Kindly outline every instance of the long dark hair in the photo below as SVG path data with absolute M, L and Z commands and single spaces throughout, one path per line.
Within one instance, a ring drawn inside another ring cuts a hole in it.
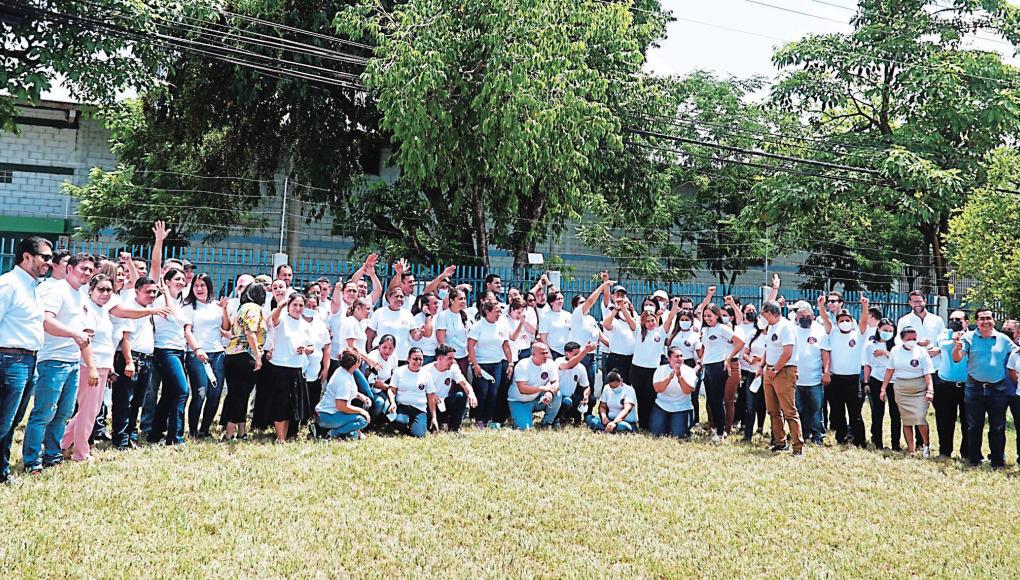
M 681 309 L 677 314 L 674 323 L 674 327 L 672 330 L 667 344 L 671 344 L 678 333 L 681 332 L 680 324 L 680 320 L 683 316 L 689 318 L 692 324 L 691 330 L 693 331 L 693 323 L 695 319 L 694 312 L 689 309 Z
M 198 301 L 194 291 L 194 284 L 196 281 L 200 281 L 204 283 L 207 291 L 207 303 L 211 303 L 213 300 L 213 284 L 210 276 L 206 273 L 200 273 L 195 275 L 192 282 L 192 290 L 185 299 L 184 305 L 191 305 L 193 309 L 197 308 L 197 303 Z
M 429 299 L 436 295 L 430 292 L 426 292 L 419 295 L 412 306 L 411 310 L 411 314 L 415 316 L 420 313 L 423 312 L 429 301 Z
M 453 301 L 461 296 L 466 296 L 466 292 L 459 288 L 455 287 L 451 287 L 448 296 L 448 301 L 452 304 Z M 462 321 L 462 325 L 466 328 L 468 323 L 468 317 L 466 313 L 465 309 L 462 308 L 458 313 Z
M 266 297 L 266 289 L 260 284 L 253 282 L 242 293 L 239 299 L 239 307 L 249 303 L 254 303 L 261 307 L 265 303 Z
M 875 342 L 886 344 L 886 350 L 890 351 L 895 345 L 895 324 L 890 318 L 882 318 L 879 322 L 875 330 L 874 338 Z M 882 326 L 891 326 L 894 328 L 893 337 L 887 341 L 882 341 L 880 334 L 880 330 Z

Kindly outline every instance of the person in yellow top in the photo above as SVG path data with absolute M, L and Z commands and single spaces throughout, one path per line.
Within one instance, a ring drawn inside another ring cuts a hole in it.
M 225 373 L 229 387 L 224 403 L 220 420 L 225 426 L 224 439 L 229 441 L 236 437 L 245 438 L 249 399 L 262 366 L 263 350 L 266 340 L 267 327 L 265 314 L 262 307 L 266 299 L 266 291 L 261 284 L 252 284 L 247 287 L 240 298 L 240 305 L 234 317 L 229 316 L 225 303 L 223 307 L 222 329 L 230 332 L 230 339 L 226 348 Z

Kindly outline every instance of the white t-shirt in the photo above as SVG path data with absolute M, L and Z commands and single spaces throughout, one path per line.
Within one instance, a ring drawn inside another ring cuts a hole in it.
M 665 346 L 668 339 L 667 335 L 660 325 L 648 331 L 643 339 L 642 337 L 643 329 L 639 328 L 634 334 L 635 340 L 632 364 L 641 367 L 648 369 L 654 369 L 659 367 L 661 361 L 661 357 L 665 352 Z
M 355 345 L 361 352 L 366 352 L 366 343 L 367 339 L 365 329 L 368 318 L 360 321 L 352 316 L 343 318 L 339 331 L 334 331 L 334 346 L 339 348 L 330 354 L 335 358 L 339 359 L 340 354 L 347 348 L 349 339 L 354 339 Z
M 894 369 L 894 380 L 909 379 L 916 379 L 935 372 L 934 366 L 926 347 L 917 346 L 912 350 L 906 350 L 902 344 L 894 347 L 889 356 L 889 366 Z
M 670 343 L 670 347 L 676 347 L 681 349 L 682 357 L 686 360 L 696 359 L 697 355 L 697 351 L 701 348 L 701 338 L 700 331 L 696 331 L 692 329 L 687 331 L 679 330 Z
M 600 402 L 606 404 L 608 408 L 608 416 L 611 421 L 615 419 L 622 410 L 625 403 L 631 403 L 632 407 L 625 419 L 629 422 L 637 422 L 636 404 L 637 404 L 635 391 L 632 386 L 622 383 L 616 388 L 608 386 L 604 388 L 600 397 Z
M 367 377 L 375 376 L 375 378 L 369 378 L 369 384 L 374 383 L 376 379 L 385 383 L 389 383 L 392 377 L 392 373 L 398 368 L 398 361 L 395 353 L 390 355 L 389 359 L 384 361 L 378 349 L 375 349 L 368 353 L 368 358 L 373 361 L 380 364 L 381 368 L 377 371 L 370 367 L 368 371 Z
M 634 354 L 635 342 L 634 333 L 626 321 L 621 319 L 619 315 L 613 320 L 612 329 L 607 329 L 606 334 L 609 345 L 609 353 L 626 356 Z
M 466 326 L 460 312 L 454 312 L 450 310 L 445 310 L 439 313 L 435 321 L 435 327 L 437 331 L 441 330 L 445 331 L 444 343 L 449 346 L 455 349 L 455 358 L 463 358 L 467 356 L 467 347 L 468 329 L 470 321 Z M 466 310 L 463 314 L 467 315 Z
M 409 310 L 403 309 L 395 311 L 388 307 L 384 307 L 374 312 L 370 318 L 368 326 L 376 332 L 376 343 L 383 335 L 392 334 L 396 340 L 395 356 L 402 361 L 407 359 L 411 338 L 411 330 L 419 328 Z
M 900 337 L 902 329 L 908 326 L 914 328 L 917 332 L 917 340 L 922 341 L 928 339 L 931 343 L 926 347 L 922 347 L 928 349 L 937 349 L 939 339 L 946 328 L 944 320 L 940 317 L 930 312 L 926 313 L 923 320 L 912 311 L 898 319 L 894 340 L 898 345 L 903 341 Z M 934 357 L 933 363 L 938 363 L 940 354 Z
M 66 280 L 56 280 L 49 283 L 41 284 L 38 289 L 39 298 L 45 312 L 54 314 L 58 322 L 74 330 L 80 330 L 84 328 L 84 305 L 81 293 L 73 289 Z M 80 349 L 72 338 L 59 337 L 45 333 L 43 347 L 38 356 L 39 361 L 79 362 L 80 357 Z
M 538 387 L 547 386 L 558 381 L 559 372 L 556 364 L 550 356 L 543 365 L 535 365 L 532 358 L 524 359 L 518 362 L 514 370 L 513 381 L 510 386 L 508 400 L 518 402 L 529 402 L 537 399 L 540 393 L 528 394 L 522 394 L 519 389 L 517 383 L 524 382 L 529 386 Z
M 420 373 L 421 377 L 426 377 L 430 381 L 435 393 L 438 398 L 443 399 L 447 398 L 451 391 L 452 387 L 466 381 L 459 367 L 456 363 L 452 364 L 448 370 L 444 371 L 440 371 L 434 362 L 423 367 Z
M 752 333 L 747 340 L 751 340 L 750 344 L 744 347 L 749 348 L 751 357 L 758 357 L 763 361 L 765 355 L 767 339 L 767 334 L 763 331 L 756 339 Z M 761 362 L 754 364 L 747 363 L 741 355 L 742 370 L 746 370 L 749 372 L 756 373 L 760 370 Z M 794 349 L 794 356 L 796 356 L 796 349 Z
M 313 352 L 306 356 L 307 360 L 304 369 L 305 380 L 310 382 L 318 380 L 322 369 L 323 349 L 331 341 L 328 328 L 323 318 L 316 315 L 309 324 L 309 334 L 312 340 Z
M 138 319 L 115 318 L 115 323 L 120 327 L 122 332 L 130 333 L 129 344 L 131 351 L 152 355 L 154 348 L 154 322 L 151 316 Z M 135 301 L 131 306 L 137 308 L 143 307 Z
M 555 312 L 550 310 L 541 316 L 539 326 L 539 333 L 548 335 L 546 338 L 548 347 L 555 352 L 562 353 L 564 350 L 564 345 L 569 341 L 571 329 L 571 314 L 567 311 L 562 309 L 558 312 Z
M 1020 372 L 1020 349 L 1014 349 L 1007 361 L 1007 369 L 1015 371 Z M 1018 385 L 1016 391 L 1016 395 L 1020 397 L 1020 381 L 1018 381 Z
M 572 397 L 577 387 L 590 387 L 586 369 L 584 365 L 579 363 L 572 368 L 564 371 L 560 368 L 568 362 L 569 357 L 564 356 L 555 361 L 558 372 L 560 391 L 564 397 Z
M 765 333 L 767 335 L 765 345 L 765 364 L 770 365 L 775 365 L 784 352 L 786 346 L 793 346 L 791 357 L 786 364 L 795 366 L 799 365 L 798 348 L 797 350 L 798 337 L 795 329 L 790 321 L 780 319 L 777 323 L 768 327 Z
M 297 355 L 297 347 L 305 347 L 313 344 L 310 328 L 310 324 L 301 319 L 295 319 L 287 313 L 281 313 L 279 324 L 275 326 L 274 345 L 271 360 L 272 364 L 278 367 L 297 368 L 303 369 L 307 362 L 307 355 Z
M 874 353 L 879 350 L 890 351 L 885 342 L 868 342 L 865 347 L 865 364 L 871 367 L 871 372 L 870 377 L 882 381 L 889 364 L 889 353 L 879 356 Z
M 336 400 L 350 401 L 357 392 L 357 386 L 353 374 L 342 368 L 336 370 L 327 383 L 321 399 L 317 405 L 316 410 L 320 415 L 325 414 L 327 415 L 339 412 L 336 408 Z
M 814 323 L 807 329 L 795 327 L 797 342 L 795 353 L 797 367 L 797 386 L 815 386 L 821 384 L 823 367 L 821 355 L 821 351 L 829 351 L 828 336 L 825 332 L 824 327 L 819 324 Z M 789 322 L 790 326 L 793 327 L 793 323 Z
M 703 359 L 702 361 L 705 365 L 714 363 L 723 362 L 733 349 L 732 340 L 734 333 L 728 326 L 718 323 L 713 327 L 704 326 L 701 330 L 701 342 L 704 348 Z
M 571 312 L 571 322 L 570 341 L 578 342 L 582 347 L 588 342 L 597 343 L 600 335 L 598 324 L 594 317 L 589 314 L 584 314 L 580 305 Z
M 495 323 L 490 323 L 484 318 L 473 324 L 468 334 L 468 338 L 476 340 L 475 349 L 476 360 L 480 364 L 490 364 L 499 362 L 505 359 L 505 354 L 502 347 L 509 339 L 510 330 L 504 317 L 500 317 Z
M 411 339 L 410 343 L 411 347 L 416 347 L 421 349 L 424 356 L 435 356 L 436 349 L 439 345 L 436 335 L 436 329 L 435 327 L 436 317 L 433 317 L 433 328 L 431 336 L 422 336 L 421 340 L 415 340 Z M 415 324 L 416 328 L 424 328 L 426 321 L 426 317 L 424 312 L 420 312 L 414 316 Z
M 423 376 L 421 371 L 417 372 L 411 371 L 407 365 L 396 369 L 393 374 L 391 385 L 396 387 L 395 400 L 399 404 L 412 406 L 422 411 L 427 411 L 427 394 L 435 394 L 435 388 L 432 382 L 427 376 Z
M 735 327 L 735 334 L 740 337 L 745 344 L 745 348 L 749 346 L 748 344 L 757 331 L 756 325 L 752 323 L 743 323 Z M 742 356 L 739 356 L 740 367 L 742 371 L 752 371 L 749 364 L 744 360 Z
M 683 391 L 677 378 L 673 377 L 665 390 L 656 394 L 655 404 L 663 410 L 672 413 L 689 410 L 693 410 L 691 395 Z M 696 385 L 697 377 L 694 369 L 682 364 L 680 368 L 682 379 L 692 388 Z M 653 383 L 660 382 L 672 374 L 672 368 L 668 365 L 663 365 L 658 368 L 653 376 Z
M 94 362 L 98 368 L 113 368 L 114 354 L 119 343 L 119 338 L 115 343 L 114 326 L 110 316 L 106 309 L 98 306 L 88 298 L 84 306 L 83 328 L 96 331 L 91 341 Z
M 522 351 L 531 347 L 532 343 L 526 330 L 519 320 L 515 320 L 508 315 L 504 315 L 502 319 L 505 323 L 511 336 L 520 324 L 521 328 L 516 339 L 510 340 L 510 349 L 515 362 L 518 358 L 518 354 Z
M 184 322 L 183 306 L 180 300 L 175 300 L 167 294 L 162 297 L 158 297 L 154 305 L 157 306 L 170 305 L 175 311 L 166 317 L 156 316 L 152 318 L 154 325 L 154 344 L 156 348 L 171 350 L 187 350 L 187 345 L 184 334 Z
M 855 324 L 853 329 L 849 333 L 844 333 L 834 326 L 832 331 L 828 336 L 831 358 L 830 373 L 838 375 L 859 375 L 861 371 L 861 353 L 865 342 L 860 333 L 859 327 Z
M 222 320 L 222 309 L 215 303 L 204 303 L 196 301 L 194 305 L 186 305 L 181 307 L 182 319 L 185 325 L 191 325 L 191 331 L 199 348 L 208 353 L 221 352 L 225 350 L 221 339 L 220 331 Z

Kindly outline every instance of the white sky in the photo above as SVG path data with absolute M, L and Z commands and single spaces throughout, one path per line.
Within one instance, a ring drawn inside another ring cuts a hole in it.
M 662 0 L 663 9 L 672 11 L 677 20 L 669 25 L 666 38 L 659 48 L 649 51 L 647 68 L 659 75 L 683 74 L 700 69 L 712 71 L 721 76 L 747 77 L 757 75 L 775 78 L 777 71 L 770 61 L 773 49 L 784 41 L 796 40 L 809 33 L 850 32 L 849 22 L 857 0 Z M 976 38 L 971 47 L 987 50 L 997 50 L 1012 57 L 1010 46 Z M 44 93 L 44 98 L 69 99 L 63 87 Z M 812 15 L 799 14 L 753 3 L 756 1 Z M 833 4 L 845 6 L 850 9 L 836 8 Z M 1013 59 L 1012 63 L 1020 65 L 1020 60 Z

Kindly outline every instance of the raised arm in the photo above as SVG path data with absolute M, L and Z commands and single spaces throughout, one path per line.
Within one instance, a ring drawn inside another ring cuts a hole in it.
M 861 309 L 859 319 L 859 329 L 862 337 L 865 335 L 868 329 L 867 320 L 870 303 L 868 298 L 864 296 L 862 290 L 860 301 Z
M 778 299 L 780 284 L 780 279 L 778 274 L 773 274 L 771 285 L 771 290 L 766 300 L 769 301 L 777 301 Z
M 154 226 L 152 229 L 155 239 L 152 249 L 150 268 L 150 276 L 157 279 L 161 278 L 161 269 L 163 265 L 163 250 L 164 242 L 173 230 L 167 229 L 164 221 L 160 220 L 155 222 Z
M 437 290 L 441 282 L 451 277 L 456 271 L 456 265 L 452 265 L 447 267 L 435 278 L 426 285 L 422 293 L 435 293 Z
M 822 319 L 826 334 L 831 334 L 833 327 L 831 318 L 825 308 L 825 304 L 826 296 L 823 294 L 818 297 L 817 303 L 819 310 L 819 314 Z
M 581 305 L 583 315 L 587 315 L 590 310 L 598 299 L 600 295 L 607 295 L 606 292 L 613 282 L 609 280 L 607 272 L 601 272 L 602 282 L 599 287 L 595 289 Z
M 702 301 L 696 308 L 696 310 L 703 311 L 706 306 L 710 303 L 716 292 L 716 286 L 709 286 L 709 287 L 705 297 Z

